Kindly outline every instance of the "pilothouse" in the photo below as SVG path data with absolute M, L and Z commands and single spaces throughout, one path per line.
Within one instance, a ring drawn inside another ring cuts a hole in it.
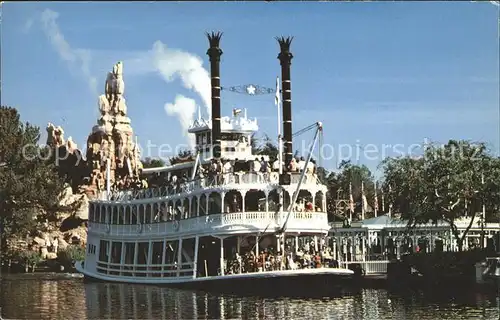
M 255 291 L 269 290 L 268 284 L 274 283 L 273 288 L 284 290 L 286 295 L 292 287 L 304 293 L 308 288 L 316 292 L 327 291 L 353 275 L 352 270 L 340 269 L 331 256 L 325 240 L 330 228 L 327 219 L 326 196 L 327 188 L 318 179 L 312 153 L 322 129 L 322 124 L 318 122 L 305 129 L 316 132 L 308 153 L 296 160 L 292 153 L 291 92 L 290 85 L 291 38 L 279 38 L 283 90 L 276 89 L 277 104 L 283 99 L 283 136 L 279 135 L 279 150 L 276 157 L 252 154 L 252 135 L 259 130 L 257 119 L 248 117 L 246 109 L 233 109 L 232 115 L 221 117 L 219 64 L 222 51 L 219 46 L 222 33 L 207 34 L 210 44 L 208 53 L 211 64 L 212 106 L 211 119 L 204 119 L 199 115 L 187 131 L 195 136 L 196 148 L 195 157 L 166 167 L 143 169 L 142 175 L 148 182 L 142 184 L 142 188 L 130 189 L 108 181 L 107 190 L 99 200 L 92 201 L 89 207 L 88 245 L 85 261 L 77 264 L 77 269 L 89 278 L 110 281 L 172 285 L 205 289 Z

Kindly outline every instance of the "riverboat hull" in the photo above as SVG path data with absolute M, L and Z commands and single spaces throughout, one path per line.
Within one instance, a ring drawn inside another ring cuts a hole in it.
M 338 268 L 325 268 L 259 272 L 218 276 L 200 277 L 196 278 L 188 277 L 171 279 L 126 278 L 122 277 L 89 272 L 83 268 L 81 262 L 76 262 L 76 269 L 83 274 L 86 281 L 97 281 L 152 285 L 158 285 L 181 289 L 198 290 L 209 292 L 243 295 L 274 296 L 299 296 L 303 297 L 320 296 L 330 296 L 338 294 L 341 289 L 349 287 L 354 278 L 354 274 L 351 270 Z

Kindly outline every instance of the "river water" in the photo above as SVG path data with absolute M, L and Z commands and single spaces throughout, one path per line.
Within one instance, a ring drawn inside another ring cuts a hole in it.
M 495 320 L 499 319 L 499 302 L 496 294 L 483 294 L 469 291 L 463 292 L 441 290 L 438 294 L 434 291 L 409 291 L 390 292 L 384 289 L 362 289 L 352 293 L 345 292 L 338 296 L 320 299 L 292 299 L 288 298 L 270 299 L 254 297 L 233 297 L 170 289 L 161 287 L 120 284 L 94 283 L 84 283 L 80 275 L 62 274 L 37 274 L 5 275 L 0 279 L 0 303 L 3 319 L 301 319 L 357 319 L 433 319 L 488 319 Z

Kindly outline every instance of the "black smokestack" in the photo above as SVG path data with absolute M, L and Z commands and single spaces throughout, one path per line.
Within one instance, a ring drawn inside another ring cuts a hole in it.
M 223 52 L 219 47 L 220 40 L 223 32 L 212 32 L 206 34 L 209 41 L 210 47 L 207 52 L 210 60 L 211 70 L 211 99 L 212 105 L 211 109 L 212 133 L 212 143 L 213 157 L 217 159 L 221 157 L 221 114 L 220 93 L 221 89 L 220 82 L 220 58 Z
M 294 37 L 275 37 L 280 46 L 280 52 L 278 56 L 281 66 L 282 92 L 283 118 L 283 138 L 285 158 L 285 163 L 287 167 L 293 157 L 292 134 L 292 124 L 291 101 L 291 83 L 290 68 L 293 55 L 290 51 L 290 46 Z

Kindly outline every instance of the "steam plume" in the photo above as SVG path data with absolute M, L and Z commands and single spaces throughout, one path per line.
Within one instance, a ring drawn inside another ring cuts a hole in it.
M 186 97 L 182 95 L 177 95 L 174 103 L 169 103 L 165 104 L 165 109 L 168 115 L 176 115 L 178 118 L 184 131 L 183 134 L 188 140 L 190 147 L 194 147 L 195 140 L 193 135 L 188 133 L 187 130 L 191 122 L 194 118 L 195 113 L 196 109 L 196 102 L 192 99 Z
M 211 115 L 211 96 L 210 77 L 208 72 L 203 66 L 203 61 L 198 57 L 190 53 L 176 49 L 169 48 L 160 41 L 156 41 L 153 46 L 152 53 L 152 58 L 154 67 L 159 73 L 165 81 L 170 82 L 178 78 L 182 81 L 183 86 L 198 93 L 206 109 L 209 116 Z M 191 123 L 194 119 L 196 104 L 194 100 L 177 94 L 174 104 L 169 103 L 164 106 L 168 114 L 177 116 L 185 133 Z M 193 139 L 190 143 L 194 143 Z

